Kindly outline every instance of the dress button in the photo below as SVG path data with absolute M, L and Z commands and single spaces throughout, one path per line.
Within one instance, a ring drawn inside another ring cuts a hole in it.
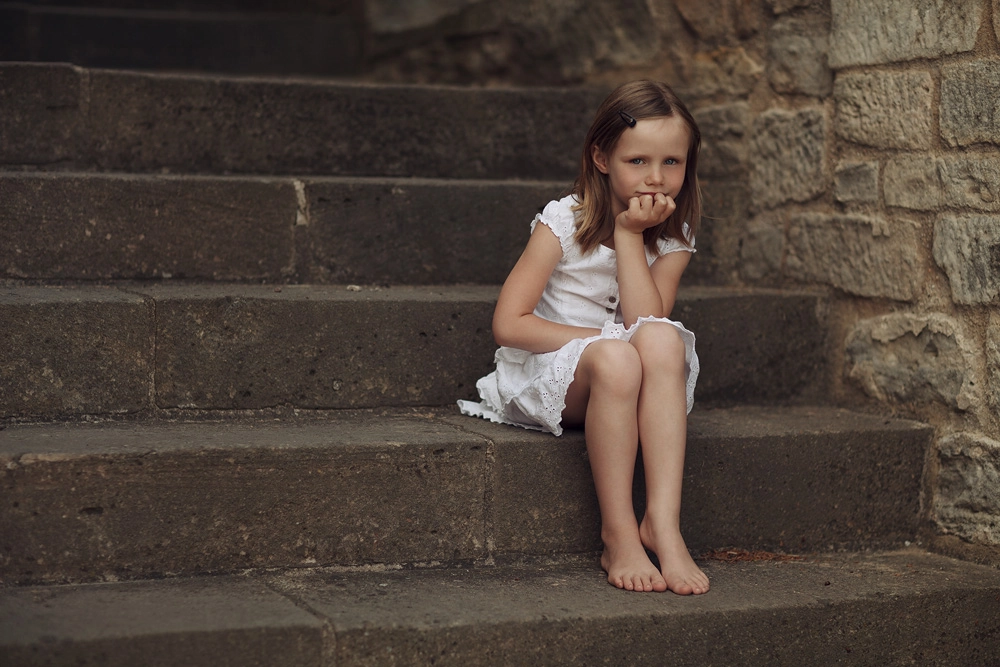
M 615 312 L 615 309 L 609 307 L 605 309 L 607 313 L 610 314 Z
M 609 300 L 612 304 L 616 303 L 617 299 L 615 296 L 610 296 Z

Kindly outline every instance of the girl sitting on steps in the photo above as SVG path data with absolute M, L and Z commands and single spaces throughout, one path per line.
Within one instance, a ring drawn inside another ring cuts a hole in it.
M 564 426 L 583 426 L 601 514 L 602 564 L 612 585 L 629 590 L 700 594 L 709 591 L 709 580 L 692 559 L 678 527 L 687 424 L 699 367 L 692 333 L 670 318 L 681 276 L 690 259 L 702 208 L 696 169 L 701 137 L 692 115 L 667 85 L 641 80 L 620 86 L 603 102 L 586 137 L 579 174 L 571 195 L 548 204 L 532 223 L 531 239 L 501 289 L 493 320 L 497 369 L 476 384 L 482 402 L 458 401 L 463 413 L 560 435 Z M 641 444 L 647 497 L 645 516 L 638 523 L 632 502 L 632 481 Z M 655 552 L 661 568 L 654 566 L 645 549 Z

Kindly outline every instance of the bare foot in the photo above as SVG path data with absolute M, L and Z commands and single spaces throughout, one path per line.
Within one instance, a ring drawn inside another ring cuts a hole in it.
M 668 584 L 649 558 L 639 539 L 634 537 L 630 539 L 604 538 L 605 548 L 601 557 L 601 565 L 608 574 L 608 582 L 620 589 L 643 592 L 656 591 L 661 592 L 667 590 Z
M 679 531 L 669 530 L 658 531 L 652 528 L 653 521 L 647 521 L 648 515 L 640 524 L 640 537 L 643 545 L 656 554 L 660 562 L 660 567 L 667 589 L 679 595 L 704 594 L 710 590 L 710 581 L 693 560 Z

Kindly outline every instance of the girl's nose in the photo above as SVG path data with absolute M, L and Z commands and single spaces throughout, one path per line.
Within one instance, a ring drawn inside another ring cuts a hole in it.
M 649 172 L 647 176 L 647 181 L 652 184 L 657 183 L 655 184 L 662 183 L 663 179 L 663 174 L 662 170 L 658 167 L 653 167 Z

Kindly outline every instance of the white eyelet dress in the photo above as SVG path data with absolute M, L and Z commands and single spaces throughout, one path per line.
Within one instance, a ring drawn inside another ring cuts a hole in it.
M 685 344 L 687 369 L 686 389 L 688 413 L 693 405 L 693 393 L 699 371 L 699 361 L 695 351 L 695 336 L 680 323 L 665 318 L 643 317 L 627 329 L 623 324 L 620 310 L 615 251 L 602 245 L 584 255 L 575 240 L 575 215 L 571 207 L 577 200 L 571 195 L 557 201 L 550 202 L 531 224 L 532 232 L 538 222 L 548 226 L 558 238 L 562 248 L 562 257 L 553 272 L 534 311 L 535 315 L 554 322 L 584 327 L 603 328 L 600 335 L 571 341 L 556 351 L 538 354 L 510 347 L 500 347 L 495 354 L 496 370 L 476 382 L 481 402 L 459 400 L 458 404 L 462 414 L 562 435 L 561 416 L 564 409 L 567 390 L 574 378 L 575 369 L 586 346 L 599 339 L 628 339 L 646 322 L 666 322 L 677 328 Z M 659 242 L 660 253 L 694 251 L 673 238 Z M 651 264 L 657 257 L 647 249 L 647 261 Z

